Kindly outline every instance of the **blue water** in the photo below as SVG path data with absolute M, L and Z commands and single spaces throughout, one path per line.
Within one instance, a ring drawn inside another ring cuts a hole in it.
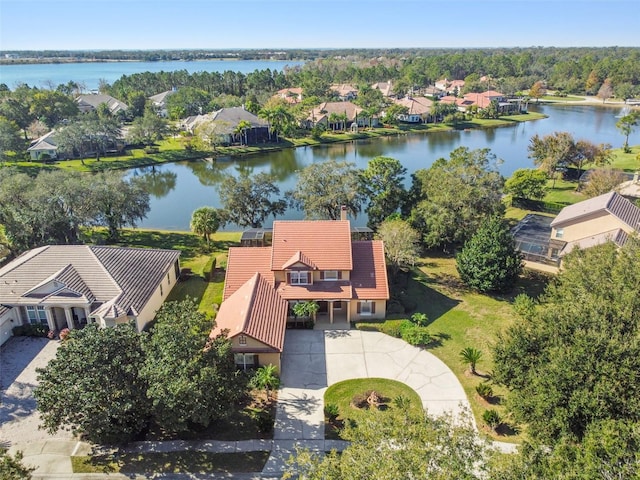
M 186 70 L 190 73 L 203 71 L 212 72 L 237 71 L 245 74 L 258 70 L 268 69 L 283 70 L 285 66 L 296 66 L 301 65 L 305 62 L 297 61 L 239 60 L 207 60 L 201 61 L 132 62 L 106 62 L 84 63 L 44 64 L 14 65 L 0 65 L 0 83 L 4 83 L 12 89 L 23 83 L 42 88 L 55 87 L 60 84 L 65 84 L 71 81 L 81 84 L 88 90 L 97 90 L 101 79 L 111 84 L 123 75 L 129 75 L 147 71 L 152 72 Z

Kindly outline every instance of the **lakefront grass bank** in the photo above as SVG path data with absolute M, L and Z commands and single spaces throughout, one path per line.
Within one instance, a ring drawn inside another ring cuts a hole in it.
M 218 147 L 214 150 L 207 151 L 185 148 L 185 140 L 180 137 L 173 137 L 157 142 L 155 151 L 143 148 L 133 148 L 126 150 L 126 154 L 97 158 L 90 158 L 43 162 L 39 161 L 30 161 L 8 162 L 3 165 L 13 165 L 26 172 L 41 170 L 62 169 L 83 172 L 95 172 L 109 170 L 117 170 L 151 166 L 180 161 L 197 160 L 205 158 L 229 158 L 233 159 L 291 148 L 313 146 L 387 137 L 448 131 L 506 127 L 521 122 L 543 119 L 546 115 L 534 112 L 502 117 L 495 119 L 474 119 L 453 124 L 422 124 L 416 125 L 406 124 L 362 129 L 358 131 L 340 131 L 326 132 L 316 137 L 309 136 L 289 138 L 285 138 L 280 141 L 256 145 Z

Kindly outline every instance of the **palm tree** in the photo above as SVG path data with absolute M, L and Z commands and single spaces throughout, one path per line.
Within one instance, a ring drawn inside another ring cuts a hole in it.
M 482 358 L 482 352 L 479 350 L 471 347 L 467 347 L 460 352 L 460 357 L 464 364 L 469 364 L 471 373 L 475 375 L 477 374 L 476 369 L 476 365 L 478 361 Z
M 210 235 L 216 232 L 220 226 L 221 220 L 217 209 L 212 207 L 200 207 L 193 212 L 190 224 L 191 230 L 195 233 L 201 235 L 205 238 L 208 249 L 210 245 Z
M 271 398 L 271 390 L 278 389 L 280 382 L 276 368 L 272 363 L 268 365 L 265 365 L 257 369 L 251 380 L 251 384 L 254 388 L 265 389 L 268 403 Z
M 252 127 L 251 123 L 246 120 L 241 120 L 236 127 L 234 131 L 236 135 L 240 134 L 241 144 L 243 144 L 242 140 L 244 137 L 244 144 L 247 145 L 248 143 L 247 134 L 247 130 L 252 128 L 250 127 Z

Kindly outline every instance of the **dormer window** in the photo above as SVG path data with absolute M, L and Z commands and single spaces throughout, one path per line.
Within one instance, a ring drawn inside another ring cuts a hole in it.
M 289 274 L 289 283 L 292 285 L 307 285 L 311 283 L 311 277 L 310 272 L 306 271 L 290 271 Z

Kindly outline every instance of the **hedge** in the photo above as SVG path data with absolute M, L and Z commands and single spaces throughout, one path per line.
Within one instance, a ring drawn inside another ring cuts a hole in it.
M 203 275 L 206 281 L 210 282 L 213 281 L 215 268 L 216 268 L 216 257 L 215 255 L 211 255 L 208 261 L 205 265 L 203 269 Z

